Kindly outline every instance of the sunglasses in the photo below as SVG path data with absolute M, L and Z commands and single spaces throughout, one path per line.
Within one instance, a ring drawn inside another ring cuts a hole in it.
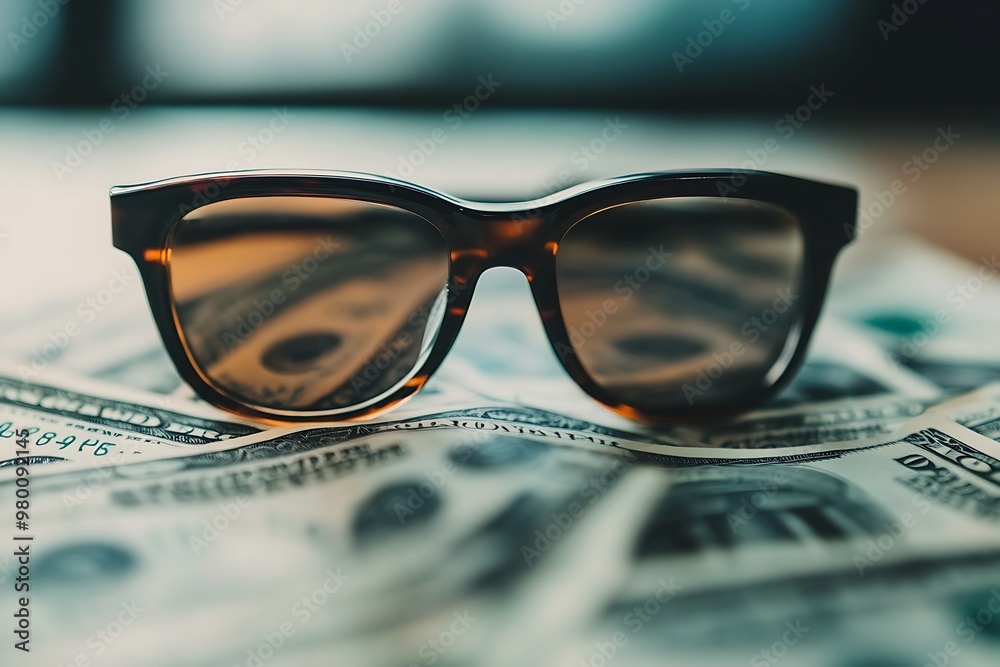
M 135 260 L 164 343 L 181 375 L 205 401 L 244 417 L 282 422 L 356 419 L 386 411 L 418 391 L 444 359 L 460 330 L 479 276 L 491 267 L 511 267 L 525 273 L 550 342 L 564 369 L 588 395 L 623 416 L 653 424 L 731 417 L 769 400 L 796 372 L 818 317 L 835 257 L 854 234 L 858 192 L 851 188 L 766 172 L 720 171 L 652 173 L 586 183 L 538 200 L 507 204 L 470 202 L 397 180 L 359 173 L 246 171 L 186 177 L 111 189 L 114 244 Z

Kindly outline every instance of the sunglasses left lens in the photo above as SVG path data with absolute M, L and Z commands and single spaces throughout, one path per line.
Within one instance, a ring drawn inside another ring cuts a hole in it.
M 557 287 L 562 315 L 572 350 L 583 369 L 604 392 L 606 401 L 649 413 L 683 414 L 695 410 L 725 410 L 735 404 L 752 402 L 785 370 L 797 343 L 804 258 L 804 238 L 798 220 L 785 209 L 766 203 L 737 199 L 680 197 L 630 203 L 598 211 L 572 226 L 559 244 L 556 262 Z
M 363 408 L 391 395 L 420 369 L 438 332 L 447 300 L 449 253 L 443 237 L 431 223 L 412 212 L 385 205 L 327 197 L 271 196 L 228 200 L 209 204 L 187 214 L 175 227 L 170 238 L 170 287 L 176 320 L 192 363 L 214 388 L 234 400 L 266 411 L 330 416 Z

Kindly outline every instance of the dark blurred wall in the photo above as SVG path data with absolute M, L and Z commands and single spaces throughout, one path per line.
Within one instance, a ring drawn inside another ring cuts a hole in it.
M 364 62 L 352 64 L 354 77 L 346 84 L 331 83 L 322 73 L 346 66 L 338 56 L 316 64 L 317 80 L 292 90 L 280 87 L 280 56 L 274 73 L 262 73 L 253 88 L 184 87 L 182 76 L 155 93 L 160 103 L 220 103 L 377 104 L 439 107 L 464 94 L 475 76 L 489 71 L 504 83 L 504 94 L 492 102 L 495 106 L 644 108 L 667 111 L 741 112 L 786 109 L 811 85 L 823 83 L 836 92 L 835 107 L 840 111 L 917 115 L 939 109 L 962 109 L 985 114 L 1000 108 L 996 69 L 1000 4 L 986 1 L 902 0 L 816 0 L 798 3 L 757 0 L 611 3 L 602 10 L 635 13 L 616 34 L 567 40 L 583 12 L 595 12 L 600 0 L 551 0 L 539 3 L 514 3 L 508 13 L 521 11 L 520 21 L 500 22 L 494 5 L 473 2 L 433 3 L 410 0 L 394 24 L 385 28 L 380 49 L 406 36 L 410 19 L 433 8 L 439 23 L 416 48 L 428 55 L 426 68 L 404 78 L 366 85 Z M 295 44 L 297 31 L 268 32 L 267 23 L 242 46 L 223 53 L 211 50 L 212 40 L 192 38 L 192 22 L 208 22 L 197 35 L 231 26 L 227 16 L 185 14 L 180 4 L 174 24 L 153 26 L 160 31 L 159 51 L 136 48 L 134 35 L 149 28 L 143 18 L 153 5 L 141 0 L 101 0 L 87 1 L 34 0 L 11 12 L 2 56 L 14 74 L 0 87 L 0 103 L 24 105 L 108 105 L 154 57 L 204 47 L 207 59 L 229 58 L 236 64 L 252 50 Z M 38 10 L 53 13 L 42 28 L 50 53 L 36 62 L 23 56 L 44 40 L 17 41 Z M 330 40 L 348 40 L 364 23 L 339 26 Z M 234 13 L 258 11 L 250 1 L 217 0 L 231 5 Z M 309 24 L 310 12 L 299 2 L 292 23 Z M 329 2 L 314 5 L 329 14 Z M 400 61 L 413 59 L 401 50 Z

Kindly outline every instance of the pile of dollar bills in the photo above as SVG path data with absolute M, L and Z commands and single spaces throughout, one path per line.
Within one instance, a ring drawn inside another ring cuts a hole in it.
M 603 666 L 608 665 L 803 665 L 811 667 L 997 665 L 1000 652 L 1000 288 L 995 257 L 969 263 L 914 241 L 891 239 L 836 282 L 805 368 L 776 402 L 735 422 L 657 430 L 621 420 L 586 398 L 563 374 L 548 348 L 525 290 L 502 280 L 476 297 L 465 332 L 442 370 L 416 399 L 374 421 L 303 428 L 273 428 L 233 418 L 195 399 L 175 375 L 142 311 L 129 320 L 106 318 L 93 336 L 40 361 L 38 349 L 63 316 L 56 308 L 8 326 L 0 338 L 9 361 L 0 374 L 0 490 L 14 546 L 0 554 L 5 619 L 30 600 L 30 654 L 16 650 L 18 618 L 3 650 L 5 664 L 186 666 L 387 665 Z M 15 501 L 25 496 L 25 515 L 15 523 Z

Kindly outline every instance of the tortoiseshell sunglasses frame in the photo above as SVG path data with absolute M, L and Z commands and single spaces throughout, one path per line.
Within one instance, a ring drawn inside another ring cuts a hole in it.
M 142 278 L 151 311 L 169 355 L 183 379 L 207 402 L 243 417 L 276 423 L 355 420 L 378 415 L 415 394 L 439 367 L 458 335 L 480 275 L 489 268 L 506 265 L 525 273 L 550 342 L 567 373 L 590 396 L 622 416 L 649 423 L 664 424 L 726 418 L 763 404 L 784 386 L 800 366 L 823 303 L 835 257 L 855 235 L 857 192 L 854 188 L 761 171 L 707 170 L 640 174 L 585 183 L 537 200 L 501 204 L 466 201 L 398 180 L 360 173 L 325 171 L 242 171 L 191 176 L 111 189 L 111 202 L 114 245 L 132 257 Z M 367 406 L 330 415 L 270 409 L 237 401 L 219 388 L 197 367 L 185 344 L 170 291 L 170 239 L 175 226 L 190 211 L 218 201 L 268 196 L 336 197 L 388 205 L 414 213 L 431 223 L 445 239 L 450 252 L 447 308 L 431 350 L 409 380 L 388 395 Z M 792 327 L 795 347 L 781 373 L 763 372 L 758 385 L 748 386 L 742 397 L 725 406 L 693 406 L 686 409 L 644 410 L 618 402 L 590 377 L 575 354 L 561 313 L 556 284 L 556 260 L 559 244 L 571 227 L 593 213 L 622 204 L 675 197 L 737 198 L 776 205 L 790 212 L 799 223 L 803 242 L 803 272 L 797 320 Z

